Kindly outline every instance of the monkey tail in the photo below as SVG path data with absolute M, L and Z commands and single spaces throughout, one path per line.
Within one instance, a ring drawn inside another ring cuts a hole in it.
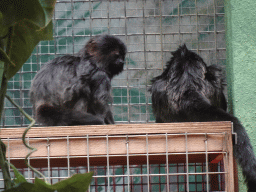
M 248 192 L 256 192 L 256 160 L 252 145 L 251 146 L 250 140 L 247 133 L 245 129 L 241 124 L 238 119 L 234 117 L 233 121 L 234 125 L 234 130 L 237 134 L 237 144 L 234 144 L 233 149 L 234 151 L 234 155 L 236 159 L 240 165 L 242 169 L 243 174 L 247 183 Z
M 196 110 L 191 111 L 187 110 L 187 116 L 192 118 L 188 120 L 195 121 L 229 121 L 233 122 L 233 130 L 237 135 L 237 143 L 233 143 L 233 150 L 235 158 L 240 166 L 241 166 L 244 177 L 247 184 L 248 192 L 256 192 L 256 158 L 248 135 L 245 129 L 237 118 L 221 109 L 214 106 L 210 106 L 206 103 L 203 103 L 201 99 L 200 102 L 192 104 L 196 106 Z M 191 98 L 197 98 L 196 96 Z
M 36 110 L 36 117 L 37 121 L 47 126 L 62 126 L 83 125 L 99 125 L 104 124 L 104 121 L 100 118 L 94 115 L 80 111 L 76 111 L 71 109 L 64 109 L 60 107 L 47 104 L 43 104 L 39 106 L 38 106 Z
M 233 130 L 237 135 L 237 143 L 233 142 L 233 151 L 235 158 L 240 166 L 241 166 L 243 174 L 245 178 L 245 182 L 247 183 L 248 192 L 256 192 L 256 158 L 248 135 L 245 129 L 237 118 L 221 109 L 217 109 L 216 107 L 211 107 L 208 114 L 212 115 L 211 116 L 210 118 L 214 118 L 214 116 L 216 117 L 215 122 L 216 120 L 221 121 L 232 121 L 233 123 Z

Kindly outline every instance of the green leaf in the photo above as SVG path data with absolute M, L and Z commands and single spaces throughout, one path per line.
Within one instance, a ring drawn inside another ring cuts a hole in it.
M 3 25 L 9 27 L 20 21 L 25 19 L 29 20 L 40 27 L 45 27 L 50 21 L 52 17 L 56 0 L 5 0 L 1 0 L 0 3 L 0 11 L 2 12 L 3 16 Z
M 15 184 L 24 183 L 22 182 L 27 182 L 25 178 L 16 168 L 13 164 L 9 163 L 8 163 L 13 170 L 15 175 L 15 179 L 14 180 Z
M 52 32 L 53 26 L 52 21 L 44 28 L 39 28 L 38 26 L 33 23 L 28 21 L 29 20 L 23 20 L 25 21 L 21 21 L 14 26 L 14 33 L 12 39 L 12 44 L 10 58 L 16 66 L 10 66 L 8 70 L 7 79 L 9 79 L 14 76 L 17 72 L 27 60 L 29 58 L 35 47 L 41 40 L 51 40 L 52 38 Z
M 6 192 L 36 192 L 34 186 L 34 184 L 26 182 L 24 183 L 22 183 L 19 185 L 10 189 L 3 191 Z
M 0 36 L 1 38 L 5 37 L 8 32 L 8 27 L 5 27 L 3 24 L 4 20 L 3 22 L 3 15 L 0 11 Z
M 13 62 L 12 62 L 8 56 L 2 48 L 0 48 L 0 60 L 8 63 L 14 66 L 15 66 Z
M 26 183 L 21 183 L 21 184 L 8 190 L 7 190 L 3 192 L 54 192 L 54 190 L 48 188 L 43 185 L 37 185 L 32 183 L 24 182 Z
M 63 180 L 53 185 L 52 186 L 59 192 L 85 192 L 88 188 L 90 184 L 92 176 L 93 176 L 93 172 L 89 172 L 91 173 L 80 174 L 76 174 L 72 176 L 72 177 L 65 180 Z
M 72 177 L 65 180 L 63 180 L 53 185 L 51 185 L 40 179 L 36 178 L 35 177 L 35 182 L 34 184 L 26 182 L 24 182 L 10 189 L 3 191 L 6 192 L 53 192 L 56 190 L 59 192 L 85 192 L 88 188 L 90 184 L 91 179 L 93 175 L 93 171 L 89 173 L 81 174 L 76 174 L 72 176 Z
M 43 9 L 45 16 L 45 24 L 44 26 L 48 25 L 52 19 L 53 15 L 56 2 L 56 0 L 39 0 L 39 2 L 41 5 Z
M 36 191 L 40 191 L 44 192 L 42 191 L 49 192 L 54 192 L 53 186 L 38 178 L 35 178 L 35 187 Z
M 4 72 L 4 62 L 0 61 L 0 85 L 2 85 L 2 81 Z

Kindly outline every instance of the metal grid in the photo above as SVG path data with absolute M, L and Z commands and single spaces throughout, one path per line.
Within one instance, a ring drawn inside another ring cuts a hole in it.
M 39 150 L 35 156 L 28 159 L 31 165 L 38 168 L 47 178 L 49 183 L 55 183 L 76 173 L 84 173 L 90 171 L 94 172 L 93 179 L 89 191 L 93 192 L 112 191 L 163 191 L 167 192 L 172 191 L 184 192 L 195 191 L 229 191 L 227 181 L 228 175 L 232 170 L 227 169 L 230 159 L 230 153 L 227 146 L 227 135 L 224 131 L 223 133 L 210 133 L 152 134 L 122 135 L 115 135 L 72 137 L 70 136 L 64 137 L 30 138 L 27 141 L 38 145 Z M 23 168 L 23 158 L 8 158 L 24 175 L 30 182 L 34 180 L 35 176 L 28 168 Z M 126 150 L 125 154 L 115 154 L 115 148 L 112 142 L 124 139 Z M 86 155 L 77 155 L 74 151 L 72 143 L 76 140 L 85 144 L 80 146 L 79 149 L 85 149 Z M 2 139 L 7 145 L 7 156 L 10 157 L 13 149 L 10 143 L 14 143 L 22 139 Z M 177 142 L 176 138 L 180 138 L 179 145 L 184 146 L 184 151 L 170 152 L 172 146 L 172 142 Z M 65 153 L 65 155 L 54 154 L 52 148 L 58 139 L 65 142 L 65 144 L 61 143 L 62 148 L 58 148 L 58 152 L 60 151 Z M 221 138 L 216 146 L 221 143 L 221 150 L 215 151 L 211 150 L 210 139 Z M 133 153 L 134 143 L 137 144 L 138 138 L 140 141 L 140 146 L 144 145 L 145 153 Z M 196 150 L 195 143 L 191 138 L 195 138 L 204 142 L 203 150 Z M 157 150 L 154 142 L 161 140 L 165 141 L 163 147 L 166 151 Z M 105 148 L 94 146 L 93 142 L 101 140 L 105 142 Z M 40 150 L 47 150 L 47 155 L 40 157 Z M 3 180 L 1 177 L 0 184 L 3 188 Z
M 117 123 L 142 123 L 154 121 L 151 106 L 151 100 L 150 95 L 147 90 L 150 85 L 150 80 L 155 76 L 161 73 L 167 60 L 170 58 L 170 51 L 174 51 L 181 43 L 186 43 L 189 48 L 199 53 L 209 65 L 217 63 L 225 65 L 225 49 L 224 4 L 224 0 L 174 0 L 170 1 L 164 0 L 136 0 L 114 1 L 106 0 L 102 1 L 98 0 L 93 1 L 65 0 L 58 0 L 56 6 L 55 13 L 53 18 L 54 24 L 54 40 L 40 42 L 29 59 L 24 65 L 20 72 L 11 79 L 8 85 L 8 93 L 28 114 L 32 114 L 32 107 L 29 101 L 29 91 L 32 79 L 44 63 L 58 56 L 65 54 L 72 54 L 81 49 L 87 40 L 92 36 L 103 33 L 106 33 L 117 36 L 124 41 L 128 49 L 125 68 L 124 72 L 114 79 L 112 83 L 113 89 L 113 108 L 114 118 Z M 6 101 L 4 114 L 1 123 L 2 127 L 17 126 L 24 126 L 29 123 L 9 101 Z

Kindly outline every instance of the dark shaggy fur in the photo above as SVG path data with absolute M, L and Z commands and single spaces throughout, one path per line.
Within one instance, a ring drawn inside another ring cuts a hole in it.
M 237 144 L 234 144 L 234 153 L 235 157 L 241 166 L 248 186 L 248 192 L 256 192 L 256 161 L 252 146 L 245 130 L 237 118 L 226 112 L 227 104 L 223 92 L 221 72 L 220 68 L 216 66 L 211 66 L 207 67 L 202 58 L 194 52 L 188 50 L 184 44 L 176 51 L 172 53 L 173 56 L 167 64 L 166 68 L 163 73 L 152 80 L 152 86 L 150 90 L 152 93 L 152 99 L 153 111 L 155 115 L 157 123 L 172 122 L 195 122 L 218 121 L 233 121 L 234 130 L 237 134 Z
M 102 124 L 113 124 L 114 120 L 110 108 L 108 104 L 111 100 L 110 92 L 111 88 L 111 79 L 116 75 L 123 71 L 124 61 L 126 52 L 126 48 L 123 42 L 113 36 L 107 35 L 102 35 L 91 38 L 84 48 L 78 52 L 75 56 L 67 55 L 56 58 L 49 62 L 38 72 L 33 80 L 31 88 L 31 101 L 33 105 L 37 121 L 48 126 L 73 125 Z

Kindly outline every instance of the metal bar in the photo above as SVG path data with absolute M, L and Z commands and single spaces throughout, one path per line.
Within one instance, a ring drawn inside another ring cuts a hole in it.
M 130 172 L 129 157 L 129 138 L 127 134 L 126 141 L 126 147 L 127 155 L 126 153 L 127 157 L 127 178 L 128 192 L 130 191 Z
M 206 186 L 207 192 L 209 192 L 210 188 L 209 190 L 209 167 L 208 152 L 208 136 L 206 132 L 205 137 L 205 144 L 206 154 L 205 152 L 206 158 Z
M 68 168 L 68 177 L 70 177 L 70 158 L 69 153 L 70 155 L 69 148 L 70 150 L 69 143 L 69 136 L 67 136 L 67 162 L 68 166 L 67 164 Z
M 217 59 L 217 46 L 218 48 L 217 43 L 217 31 L 216 33 L 217 29 L 217 25 L 216 21 L 217 23 L 216 18 L 216 4 L 215 0 L 213 0 L 214 7 L 213 5 L 214 9 L 214 32 L 215 46 L 215 56 L 216 62 L 218 62 Z
M 127 78 L 126 76 L 127 84 L 126 83 L 127 87 L 127 114 L 128 122 L 129 124 L 131 119 L 130 116 L 130 102 L 131 104 L 130 99 L 130 92 L 129 77 L 129 70 L 130 70 L 126 59 L 126 74 Z M 127 34 L 127 20 L 125 20 L 126 21 L 125 25 L 126 31 Z M 124 8 L 126 12 L 127 4 L 126 6 L 126 1 L 124 3 L 125 7 Z M 128 39 L 127 36 L 126 34 L 126 39 Z
M 186 132 L 185 134 L 185 139 L 186 153 L 186 187 L 187 187 L 186 191 L 189 192 L 189 165 L 188 167 L 189 163 L 188 157 L 189 159 L 188 154 L 188 137 Z
M 89 149 L 89 135 L 86 136 L 87 146 L 87 169 L 89 173 L 90 171 L 90 160 L 89 156 L 90 158 Z M 88 189 L 88 192 L 90 192 L 90 186 Z
M 147 177 L 147 182 L 148 190 L 146 191 L 150 192 L 150 180 L 149 176 L 150 172 L 149 161 L 149 154 L 148 149 L 149 151 L 148 146 L 148 134 L 146 134 L 146 146 L 147 156 L 146 154 L 147 160 L 147 175 L 146 173 Z
M 71 17 L 72 23 L 72 53 L 74 56 L 74 49 L 75 45 L 74 44 L 75 40 L 74 29 L 74 5 L 73 0 L 71 0 L 71 15 L 72 19 Z
M 110 172 L 109 157 L 109 144 L 108 135 L 106 136 L 106 140 L 107 144 L 106 142 L 107 146 L 107 183 L 108 181 L 107 187 L 107 191 L 110 192 Z
M 168 146 L 168 136 L 166 133 L 166 170 L 167 178 L 166 176 L 167 183 L 166 184 L 167 192 L 171 191 L 170 190 L 169 181 L 169 161 L 168 157 L 169 153 Z
M 48 170 L 47 168 L 48 172 L 48 182 L 51 183 L 50 176 L 51 178 L 50 166 L 51 168 L 50 163 L 50 142 L 48 137 L 47 142 L 47 147 L 46 145 L 47 149 L 47 162 L 48 168 L 47 166 Z

